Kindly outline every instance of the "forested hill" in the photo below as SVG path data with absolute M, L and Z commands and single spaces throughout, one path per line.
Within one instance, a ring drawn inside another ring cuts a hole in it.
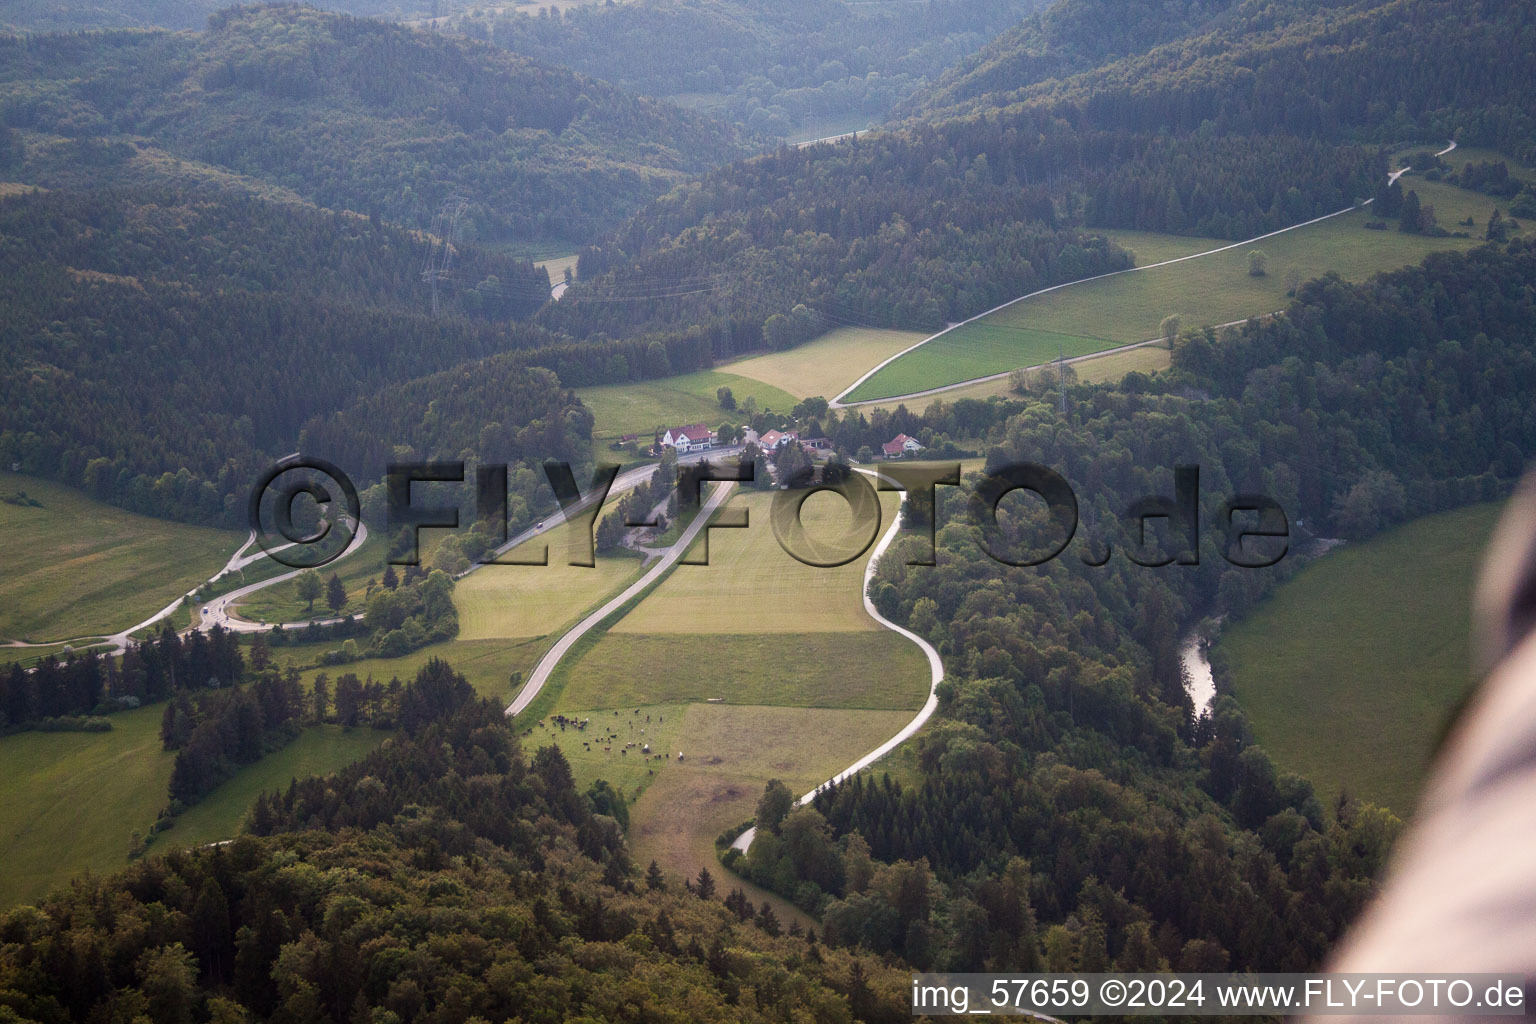
M 474 10 L 452 21 L 457 30 L 518 52 L 614 82 L 621 87 L 650 95 L 686 94 L 756 131 L 788 135 L 796 124 L 827 118 L 826 134 L 887 117 L 892 109 L 956 62 L 1042 4 L 1045 0 L 934 0 L 922 3 L 846 3 L 841 0 L 629 0 L 623 3 L 592 3 L 557 13 L 542 6 L 532 13 Z
M 1453 0 L 1129 3 L 1112 11 L 1096 0 L 1061 0 L 963 65 L 909 122 L 841 145 L 769 155 L 721 169 L 650 204 L 582 258 L 582 283 L 543 318 L 571 334 L 635 335 L 704 328 L 720 356 L 751 346 L 792 344 L 833 326 L 851 323 L 933 330 L 1036 288 L 1119 265 L 1092 239 L 1093 228 L 1133 229 L 1241 240 L 1344 208 L 1374 195 L 1387 174 L 1384 145 L 1455 138 L 1522 156 L 1536 147 L 1536 120 L 1528 113 L 1529 83 L 1536 79 L 1536 10 L 1516 0 L 1482 0 L 1473 11 Z
M 1241 0 L 1056 0 L 946 71 L 937 88 L 916 97 L 911 105 L 915 110 L 956 105 L 967 100 L 1015 90 L 1023 86 L 1093 68 L 1118 57 L 1142 53 L 1151 47 L 1212 29 L 1241 7 Z
M 424 237 L 355 215 L 240 197 L 185 197 L 165 190 L 31 193 L 0 198 L 0 411 L 0 463 L 88 489 L 92 494 L 141 513 L 235 526 L 250 482 L 273 458 L 295 450 L 302 425 L 390 387 L 492 354 L 551 343 L 547 332 L 508 317 L 524 316 L 547 296 L 547 274 L 528 263 L 467 246 L 440 289 L 440 315 L 432 316 L 430 286 L 420 279 Z M 568 398 L 552 378 L 508 366 L 496 406 L 465 438 L 493 419 L 514 431 L 553 425 L 562 454 L 582 446 L 590 419 L 566 420 Z M 402 432 L 391 443 L 421 445 L 418 436 Z M 469 440 L 462 439 L 445 451 L 455 455 Z
M 0 39 L 0 111 L 6 124 L 22 130 L 26 152 L 19 179 L 51 185 L 76 162 L 50 157 L 83 139 L 144 140 L 175 158 L 230 171 L 286 188 L 323 206 L 374 214 L 409 226 L 428 227 L 444 198 L 460 194 L 469 201 L 459 229 L 466 238 L 588 237 L 686 177 L 750 150 L 734 130 L 660 102 L 635 97 L 564 69 L 549 67 L 484 44 L 296 6 L 264 6 L 220 10 L 203 33 L 111 32 Z M 133 151 L 109 145 L 96 149 L 97 175 L 106 178 Z
M 1114 3 L 1115 15 L 1106 17 L 1104 0 L 1061 0 L 1046 13 L 986 46 L 955 69 L 916 108 L 925 117 L 973 114 L 1021 103 L 1041 104 L 1067 120 L 1102 128 L 1286 132 L 1316 137 L 1380 142 L 1456 138 L 1463 144 L 1495 146 L 1524 160 L 1536 153 L 1536 117 L 1530 112 L 1529 85 L 1536 77 L 1536 10 L 1522 0 L 1258 0 L 1171 4 L 1185 16 L 1158 17 L 1170 5 L 1151 2 Z M 1081 55 L 1096 53 L 1106 59 L 1091 68 Z

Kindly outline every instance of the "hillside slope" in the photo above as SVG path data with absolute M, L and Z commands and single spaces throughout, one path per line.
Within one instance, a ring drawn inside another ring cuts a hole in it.
M 229 8 L 210 18 L 206 33 L 110 32 L 0 40 L 0 107 L 8 124 L 27 132 L 27 160 L 20 180 L 49 184 L 81 162 L 50 159 L 55 149 L 92 138 L 149 140 L 176 158 L 204 163 L 287 188 L 323 206 L 377 214 L 401 223 L 426 228 L 445 197 L 462 194 L 469 202 L 459 230 L 467 238 L 586 237 L 691 174 L 743 154 L 750 148 L 731 130 L 663 103 L 631 96 L 566 70 L 548 67 L 480 43 L 294 6 Z M 93 153 L 105 174 L 118 150 L 109 147 Z

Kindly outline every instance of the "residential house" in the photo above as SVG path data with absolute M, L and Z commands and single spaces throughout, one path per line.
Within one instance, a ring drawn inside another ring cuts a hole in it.
M 691 424 L 682 427 L 670 428 L 663 433 L 660 442 L 662 446 L 672 447 L 680 454 L 710 449 L 714 444 L 717 436 L 703 424 Z
M 766 452 L 772 452 L 786 444 L 799 439 L 797 431 L 782 431 L 774 429 L 762 433 L 757 444 Z
M 885 458 L 889 459 L 906 457 L 923 450 L 924 446 L 915 439 L 901 432 L 890 441 L 882 445 L 882 453 Z

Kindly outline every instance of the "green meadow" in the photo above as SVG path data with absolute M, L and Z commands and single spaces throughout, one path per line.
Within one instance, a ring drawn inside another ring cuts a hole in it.
M 594 416 L 593 439 L 598 442 L 612 442 L 627 434 L 638 434 L 648 442 L 658 428 L 702 422 L 713 429 L 723 422 L 739 423 L 744 419 L 740 406 L 750 397 L 755 400 L 759 409 L 788 413 L 800 399 L 770 384 L 733 373 L 709 370 L 653 380 L 576 389 L 578 395 Z M 730 387 L 738 407 L 734 412 L 721 408 L 716 394 L 719 387 Z
M 1234 695 L 1250 718 L 1257 740 L 1281 766 L 1311 779 L 1326 802 L 1346 787 L 1352 795 L 1382 804 L 1405 816 L 1412 811 L 1433 750 L 1451 714 L 1470 686 L 1470 600 L 1478 565 L 1500 507 L 1486 503 L 1416 520 L 1362 544 L 1341 547 L 1304 569 L 1243 620 L 1222 631 L 1217 653 L 1231 665 Z
M 1363 280 L 1376 273 L 1415 264 L 1432 252 L 1480 246 L 1490 212 L 1504 201 L 1416 176 L 1405 176 L 1404 188 L 1416 191 L 1447 231 L 1466 231 L 1472 238 L 1440 238 L 1365 227 L 1373 215 L 1368 207 L 1252 243 L 1175 264 L 1083 282 L 1018 302 L 939 336 L 882 369 L 849 395 L 850 402 L 886 398 L 1046 362 L 1064 353 L 1068 358 L 1157 337 L 1164 317 L 1178 314 L 1186 327 L 1225 323 L 1281 311 L 1288 304 L 1287 281 L 1293 277 L 1305 281 L 1333 271 L 1348 280 Z M 1130 232 L 1104 232 L 1136 252 L 1139 267 L 1232 243 Z M 1268 268 L 1263 276 L 1250 275 L 1249 252 L 1262 251 Z
M 144 620 L 219 571 L 245 538 L 242 534 L 139 516 L 94 500 L 79 491 L 46 480 L 0 472 L 0 497 L 11 500 L 0 501 L 0 638 L 40 642 L 114 633 Z M 16 495 L 23 493 L 38 504 L 16 504 Z
M 126 866 L 130 853 L 165 806 L 174 754 L 161 749 L 159 730 L 164 704 L 111 715 L 112 730 L 103 733 L 25 732 L 0 738 L 0 777 L 3 781 L 0 821 L 0 907 L 35 898 L 83 871 L 106 873 Z M 308 728 L 292 743 L 239 773 L 185 814 L 150 846 L 151 853 L 222 840 L 235 834 L 259 792 L 286 787 L 292 778 L 327 773 L 350 763 L 384 739 L 388 733 L 324 726 Z

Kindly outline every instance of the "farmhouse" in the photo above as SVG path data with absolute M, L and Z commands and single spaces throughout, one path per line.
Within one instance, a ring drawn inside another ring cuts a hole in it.
M 794 431 L 783 431 L 772 429 L 762 434 L 758 440 L 759 447 L 766 451 L 774 451 L 786 444 L 798 440 L 798 433 Z
M 915 439 L 901 432 L 889 442 L 882 445 L 882 453 L 886 459 L 901 458 L 923 450 L 924 446 Z
M 681 427 L 668 429 L 661 437 L 660 445 L 674 448 L 679 454 L 708 449 L 714 445 L 715 435 L 703 424 L 692 424 Z

